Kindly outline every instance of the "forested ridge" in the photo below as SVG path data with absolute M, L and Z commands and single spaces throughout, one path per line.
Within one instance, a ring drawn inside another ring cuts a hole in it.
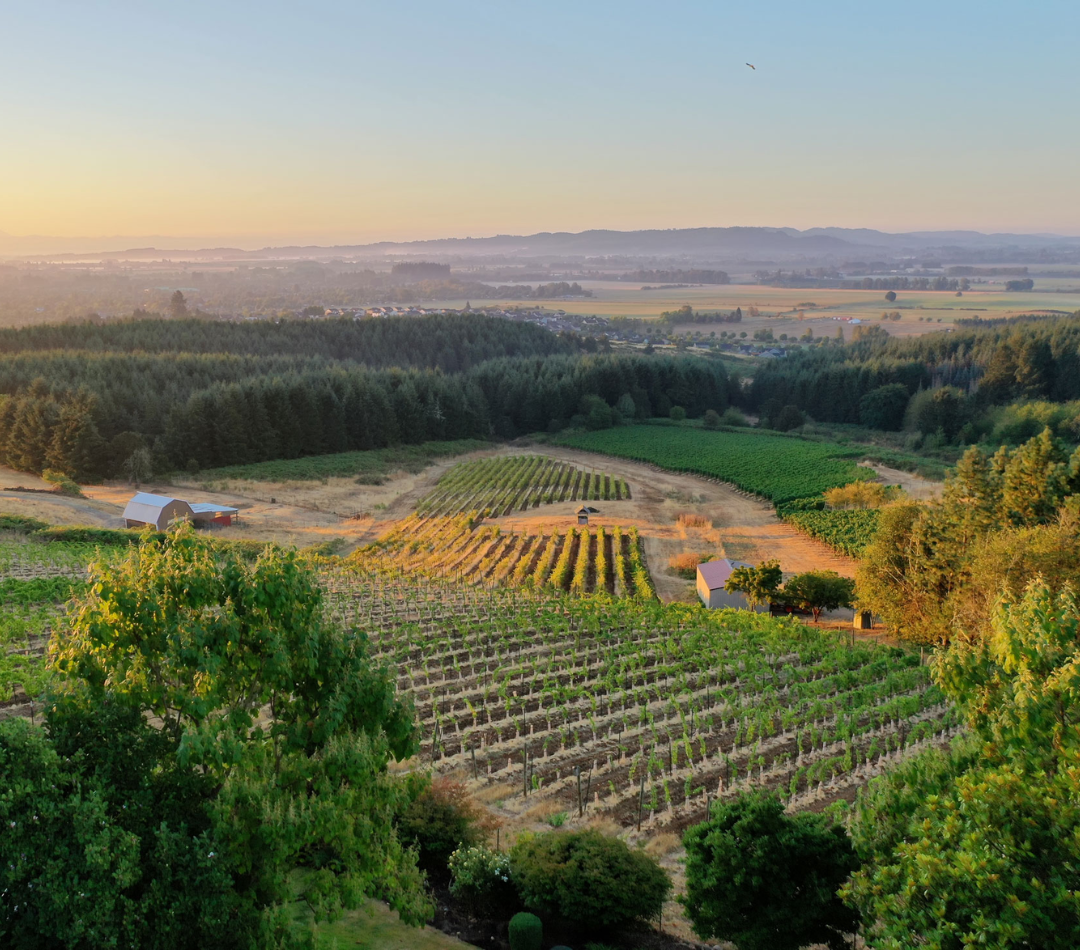
M 820 422 L 867 424 L 877 428 L 898 429 L 903 419 L 906 402 L 887 418 L 880 418 L 879 406 L 864 402 L 870 394 L 887 386 L 903 386 L 909 398 L 921 391 L 948 389 L 944 399 L 956 405 L 937 408 L 950 418 L 933 419 L 951 440 L 984 409 L 1017 401 L 1043 400 L 1058 403 L 1080 399 L 1080 318 L 1071 317 L 1000 327 L 965 329 L 908 339 L 891 338 L 878 327 L 856 327 L 856 340 L 845 347 L 818 348 L 793 354 L 760 368 L 746 397 L 750 408 L 761 412 L 769 401 L 782 405 L 794 405 Z M 981 434 L 976 427 L 968 433 L 976 438 Z
M 598 397 L 610 405 L 629 394 L 642 416 L 653 406 L 680 405 L 693 415 L 728 406 L 729 380 L 721 364 L 688 357 L 623 356 L 581 353 L 581 340 L 557 337 L 541 329 L 478 316 L 365 322 L 329 321 L 313 324 L 224 324 L 208 321 L 138 321 L 118 325 L 59 328 L 43 327 L 0 334 L 0 393 L 0 462 L 27 472 L 54 469 L 82 479 L 139 472 L 211 467 L 443 439 L 507 437 L 563 425 L 579 412 L 585 397 Z

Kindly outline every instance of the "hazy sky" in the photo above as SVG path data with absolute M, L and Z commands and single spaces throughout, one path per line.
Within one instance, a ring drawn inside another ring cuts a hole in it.
M 852 2 L 631 2 L 361 2 L 124 2 L 37 0 L 4 4 L 0 44 L 0 231 L 13 235 L 155 235 L 256 245 L 280 241 L 331 242 L 580 229 L 741 225 L 878 227 L 887 230 L 954 228 L 1080 233 L 1079 2 L 1075 0 Z

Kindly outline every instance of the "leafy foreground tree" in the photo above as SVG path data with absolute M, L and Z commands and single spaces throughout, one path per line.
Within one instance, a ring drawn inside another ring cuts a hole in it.
M 839 949 L 848 946 L 847 934 L 857 931 L 859 915 L 844 904 L 836 892 L 859 863 L 845 830 L 819 815 L 787 815 L 779 798 L 762 793 L 745 794 L 732 803 L 714 806 L 709 819 L 685 833 L 687 888 L 682 901 L 695 931 L 700 937 L 732 941 L 741 950 L 796 950 L 812 943 Z
M 1024 947 L 1071 948 L 1080 945 L 1080 790 L 1080 605 L 1070 591 L 1055 595 L 1045 583 L 1037 582 L 1016 602 L 998 604 L 989 637 L 972 642 L 956 642 L 936 659 L 935 678 L 965 716 L 973 735 L 949 752 L 924 755 L 876 782 L 860 799 L 851 828 L 864 865 L 845 889 L 845 897 L 864 912 L 871 946 L 896 950 L 911 946 L 911 934 L 918 934 L 922 946 L 951 950 L 974 945 L 1001 950 Z
M 0 724 L 0 944 L 6 947 L 255 948 L 310 946 L 312 930 L 297 925 L 291 904 L 299 895 L 317 919 L 333 916 L 367 896 L 384 897 L 408 921 L 419 924 L 431 911 L 413 855 L 396 838 L 392 819 L 406 804 L 406 788 L 386 774 L 388 762 L 416 751 L 411 712 L 396 699 L 387 673 L 370 665 L 361 640 L 324 624 L 319 589 L 295 555 L 270 548 L 253 564 L 205 543 L 184 527 L 160 543 L 147 539 L 121 563 L 92 567 L 92 584 L 66 631 L 59 632 L 52 659 L 60 692 L 48 708 L 44 730 L 12 722 Z

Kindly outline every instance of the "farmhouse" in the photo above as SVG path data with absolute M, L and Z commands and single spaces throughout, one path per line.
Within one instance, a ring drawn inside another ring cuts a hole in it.
M 735 568 L 752 566 L 727 559 L 720 559 L 699 564 L 697 572 L 697 591 L 704 605 L 709 608 L 723 608 L 750 609 L 743 593 L 729 592 L 725 589 L 726 582 Z M 764 604 L 754 608 L 756 612 L 768 611 L 768 606 Z
M 164 530 L 177 521 L 187 520 L 198 523 L 209 523 L 221 525 L 230 525 L 234 516 L 239 512 L 237 508 L 209 503 L 200 503 L 190 504 L 183 500 L 151 493 L 137 492 L 128 503 L 123 514 L 127 528 L 151 526 L 159 530 Z

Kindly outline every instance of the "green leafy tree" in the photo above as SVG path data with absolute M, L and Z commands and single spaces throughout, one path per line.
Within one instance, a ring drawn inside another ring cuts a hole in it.
M 864 425 L 872 428 L 892 431 L 901 429 L 909 398 L 907 387 L 900 383 L 892 383 L 872 390 L 862 397 L 859 403 L 859 421 Z
M 646 921 L 658 917 L 672 887 L 667 874 L 650 855 L 639 849 L 632 849 L 622 839 L 606 836 L 595 830 L 579 832 L 552 832 L 519 838 L 511 853 L 511 874 L 525 906 L 539 914 L 559 918 L 586 934 L 624 927 L 635 921 Z
M 714 806 L 708 821 L 689 829 L 685 834 L 687 887 L 682 902 L 698 936 L 731 941 L 742 950 L 796 950 L 809 944 L 823 944 L 837 950 L 849 946 L 847 936 L 858 928 L 858 916 L 839 899 L 837 891 L 859 863 L 845 830 L 813 814 L 786 815 L 783 803 L 775 796 L 758 793 L 741 796 L 733 802 Z
M 182 292 L 178 289 L 171 295 L 169 307 L 171 316 L 175 318 L 182 318 L 186 316 L 188 312 L 186 300 Z
M 774 597 L 783 579 L 783 574 L 777 560 L 762 561 L 757 567 L 738 567 L 733 570 L 725 585 L 725 591 L 743 593 L 750 608 L 755 608 Z
M 157 768 L 188 770 L 212 782 L 215 792 L 205 811 L 241 901 L 260 922 L 251 932 L 275 934 L 284 946 L 292 929 L 285 905 L 299 894 L 319 917 L 330 916 L 368 896 L 385 897 L 409 922 L 422 922 L 430 909 L 413 856 L 398 841 L 392 822 L 408 800 L 403 784 L 386 773 L 390 760 L 409 756 L 417 749 L 411 712 L 396 699 L 389 674 L 369 663 L 362 638 L 346 635 L 324 622 L 319 587 L 295 554 L 269 548 L 253 563 L 196 537 L 189 527 L 180 527 L 160 543 L 148 538 L 118 563 L 93 565 L 89 592 L 74 611 L 70 629 L 59 632 L 52 655 L 64 707 L 86 710 L 87 714 L 111 704 L 154 720 L 160 740 Z M 292 871 L 303 868 L 307 872 L 294 880 Z M 65 858 L 44 853 L 41 860 Z
M 823 611 L 837 609 L 841 607 L 851 607 L 854 595 L 855 581 L 832 571 L 812 571 L 797 575 L 785 583 L 783 590 L 784 599 L 795 606 L 811 612 L 816 622 Z
M 845 897 L 865 914 L 871 946 L 901 950 L 916 933 L 924 944 L 950 950 L 976 945 L 1009 950 L 1022 947 L 1069 948 L 1080 943 L 1080 792 L 1080 733 L 1075 726 L 1080 716 L 1080 606 L 1072 592 L 1056 594 L 1043 583 L 1034 583 L 1020 600 L 998 604 L 989 636 L 957 641 L 935 658 L 935 678 L 965 718 L 973 738 L 946 759 L 937 754 L 883 781 L 861 802 L 852 826 L 864 864 L 845 889 Z

